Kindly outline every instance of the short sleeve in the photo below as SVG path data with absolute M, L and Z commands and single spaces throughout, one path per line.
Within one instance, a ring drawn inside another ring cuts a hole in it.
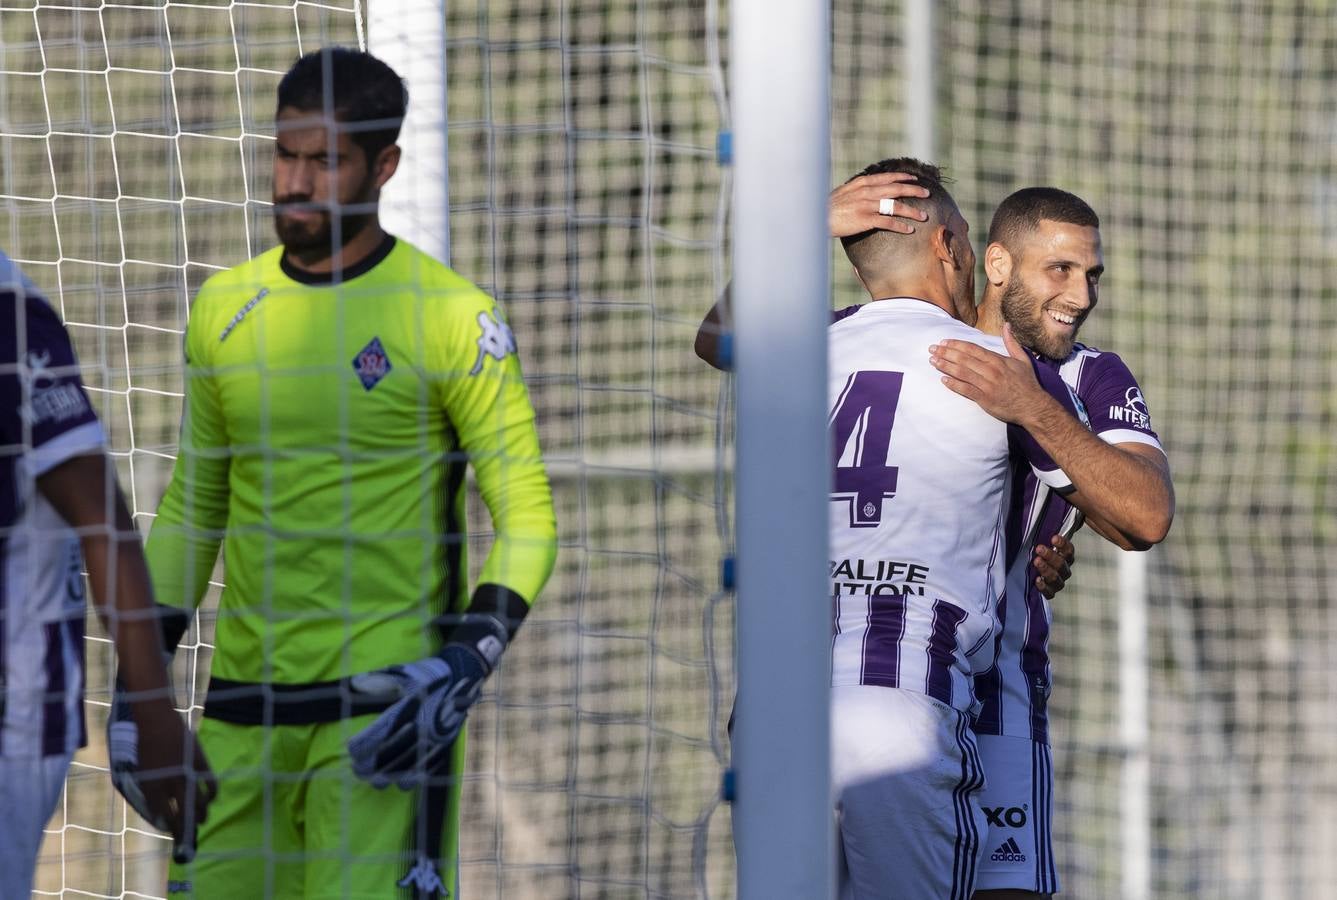
M 104 436 L 79 375 L 79 365 L 68 334 L 55 312 L 38 293 L 9 289 L 3 305 L 10 321 L 3 324 L 8 337 L 0 343 L 0 443 L 21 448 L 22 465 L 29 477 L 37 477 L 69 459 L 100 449 L 104 444 Z
M 1153 429 L 1150 411 L 1139 385 L 1130 370 L 1120 357 L 1113 353 L 1104 352 L 1086 362 L 1078 379 L 1078 392 L 1087 412 L 1093 432 L 1109 443 L 1143 443 L 1162 449 L 1158 435 Z

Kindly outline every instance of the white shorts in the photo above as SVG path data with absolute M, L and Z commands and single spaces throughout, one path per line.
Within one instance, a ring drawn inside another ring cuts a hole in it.
M 44 828 L 52 816 L 64 785 L 72 753 L 46 757 L 0 757 L 0 900 L 29 900 L 38 852 Z
M 839 852 L 838 864 L 841 900 L 878 900 L 896 898 L 934 898 L 938 900 L 968 900 L 974 890 L 977 867 L 983 848 L 984 816 L 977 799 L 984 779 L 967 716 L 925 695 L 902 689 L 873 686 L 840 686 L 832 689 L 832 759 Z
M 1025 738 L 985 735 L 977 735 L 978 750 L 987 778 L 987 785 L 978 798 L 985 813 L 988 829 L 977 885 L 978 890 L 1016 889 L 1044 894 L 1058 893 L 1059 884 L 1053 851 L 1053 774 L 1051 750 L 1048 745 Z

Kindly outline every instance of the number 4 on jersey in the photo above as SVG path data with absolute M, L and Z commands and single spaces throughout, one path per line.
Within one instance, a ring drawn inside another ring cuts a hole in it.
M 833 446 L 834 478 L 831 500 L 849 503 L 850 528 L 871 528 L 881 524 L 883 503 L 896 493 L 898 468 L 887 464 L 887 457 L 903 376 L 901 372 L 881 371 L 858 371 L 849 376 L 828 421 Z M 841 465 L 841 458 L 849 455 L 846 450 L 852 450 L 852 465 Z

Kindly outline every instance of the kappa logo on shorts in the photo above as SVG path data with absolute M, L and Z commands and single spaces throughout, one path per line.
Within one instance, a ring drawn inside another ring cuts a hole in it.
M 431 896 L 437 895 L 447 899 L 450 895 L 441 878 L 434 861 L 425 857 L 419 859 L 413 868 L 401 879 L 396 882 L 397 887 L 415 889 L 416 894 Z
M 392 370 L 392 365 L 384 348 L 378 337 L 374 337 L 355 357 L 352 364 L 365 390 L 369 391 Z
M 1017 843 L 1014 838 L 1008 838 L 991 856 L 991 860 L 997 862 L 1013 862 L 1022 863 L 1026 862 L 1027 858 Z

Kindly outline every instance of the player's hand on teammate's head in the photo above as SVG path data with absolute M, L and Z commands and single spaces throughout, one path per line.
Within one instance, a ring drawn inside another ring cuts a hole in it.
M 194 856 L 198 826 L 206 820 L 208 806 L 217 792 L 217 781 L 197 740 L 175 709 L 165 702 L 139 704 L 131 719 L 124 694 L 114 697 L 109 727 L 109 751 L 113 784 L 136 812 L 156 828 L 173 835 L 173 858 L 180 863 L 189 862 Z
M 914 232 L 914 223 L 928 219 L 926 213 L 907 204 L 893 202 L 905 198 L 925 198 L 930 192 L 916 182 L 914 176 L 903 173 L 882 173 L 857 177 L 836 188 L 831 194 L 828 203 L 828 218 L 831 237 L 846 237 L 876 229 L 908 234 Z M 884 200 L 892 200 L 890 213 L 885 212 Z
M 1035 585 L 1047 599 L 1051 599 L 1063 589 L 1071 575 L 1071 566 L 1075 560 L 1075 548 L 1071 541 L 1061 535 L 1057 534 L 1052 537 L 1047 545 L 1041 544 L 1034 549 L 1032 564 L 1037 574 Z

